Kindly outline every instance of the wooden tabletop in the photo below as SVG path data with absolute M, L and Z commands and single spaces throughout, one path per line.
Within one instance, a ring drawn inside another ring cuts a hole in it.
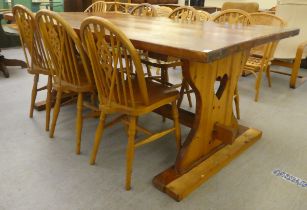
M 119 27 L 124 32 L 137 48 L 174 56 L 180 58 L 202 62 L 210 62 L 224 57 L 228 55 L 245 49 L 249 49 L 255 46 L 271 41 L 297 35 L 300 29 L 286 29 L 264 26 L 234 27 L 227 25 L 222 25 L 211 22 L 201 23 L 179 23 L 164 17 L 137 17 L 129 15 L 109 13 L 92 14 L 88 13 L 60 13 L 62 17 L 70 23 L 75 29 L 79 29 L 81 23 L 84 18 L 94 15 L 106 18 Z
M 79 30 L 82 20 L 93 15 L 102 17 L 109 20 L 120 28 L 128 37 L 137 48 L 143 49 L 184 59 L 207 63 L 224 57 L 230 54 L 247 49 L 272 41 L 297 35 L 300 29 L 286 28 L 279 28 L 267 26 L 253 26 L 243 27 L 241 26 L 235 27 L 227 25 L 222 25 L 211 22 L 199 23 L 182 23 L 174 21 L 164 17 L 138 17 L 117 13 L 92 13 L 70 12 L 59 13 L 75 30 Z

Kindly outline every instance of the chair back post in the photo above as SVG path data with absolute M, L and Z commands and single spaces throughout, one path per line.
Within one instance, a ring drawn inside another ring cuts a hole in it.
M 170 19 L 185 21 L 189 21 L 193 22 L 194 21 L 198 21 L 199 19 L 199 17 L 197 13 L 197 10 L 192 7 L 188 6 L 182 6 L 173 10 L 173 11 L 169 16 Z
M 43 69 L 52 70 L 50 60 L 48 56 L 45 51 L 41 38 L 40 34 L 37 29 L 34 15 L 29 9 L 22 5 L 15 5 L 13 8 L 13 13 L 17 26 L 18 24 L 20 38 L 28 67 L 31 68 L 35 65 Z M 31 58 L 28 57 L 29 54 Z
M 134 92 L 134 88 L 139 88 L 141 94 L 142 104 L 147 105 L 149 104 L 149 100 L 145 78 L 139 55 L 129 39 L 126 36 L 119 28 L 107 20 L 99 17 L 88 17 L 82 22 L 80 31 L 82 42 L 87 50 L 92 65 L 93 73 L 101 105 L 105 106 L 111 109 L 115 107 L 126 110 L 136 107 L 136 96 Z
M 130 13 L 131 15 L 140 16 L 148 16 L 155 17 L 157 16 L 157 12 L 154 6 L 150 4 L 146 3 L 143 3 L 139 5 L 132 9 L 131 13 Z
M 37 13 L 35 18 L 44 43 L 54 65 L 55 76 L 60 85 L 62 81 L 64 81 L 70 84 L 77 86 L 81 86 L 81 81 L 85 76 L 88 83 L 92 84 L 92 78 L 89 72 L 89 66 L 88 59 L 85 53 L 79 37 L 69 24 L 58 14 L 54 12 L 47 10 L 42 10 Z

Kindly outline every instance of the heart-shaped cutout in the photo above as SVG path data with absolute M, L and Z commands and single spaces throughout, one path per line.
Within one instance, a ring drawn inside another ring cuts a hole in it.
M 228 79 L 228 75 L 226 74 L 224 74 L 223 77 L 220 76 L 216 78 L 215 84 L 214 85 L 214 89 L 216 97 L 219 99 L 221 98 L 226 87 Z

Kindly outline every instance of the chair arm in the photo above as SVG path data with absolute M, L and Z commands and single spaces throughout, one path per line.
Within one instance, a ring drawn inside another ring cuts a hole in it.
M 298 46 L 296 53 L 296 56 L 294 60 L 293 66 L 292 67 L 292 71 L 290 81 L 290 87 L 292 88 L 296 88 L 296 80 L 298 76 L 301 63 L 302 56 L 304 51 L 307 46 L 307 41 L 303 42 Z
M 298 57 L 298 55 L 302 56 L 303 53 L 305 48 L 307 47 L 307 41 L 305 41 L 300 44 L 299 45 L 297 49 L 296 57 Z

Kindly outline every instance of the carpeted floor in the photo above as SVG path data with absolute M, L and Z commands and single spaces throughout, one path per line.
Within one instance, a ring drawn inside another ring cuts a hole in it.
M 33 120 L 28 117 L 32 84 L 33 78 L 24 70 L 14 67 L 9 69 L 11 77 L 7 79 L 0 75 L 0 210 L 76 210 L 109 209 L 155 209 L 248 210 L 307 210 L 307 187 L 301 187 L 272 174 L 273 169 L 280 169 L 303 180 L 307 180 L 307 83 L 294 90 L 288 87 L 289 77 L 272 74 L 273 87 L 269 88 L 264 78 L 259 102 L 254 102 L 254 77 L 240 78 L 239 87 L 241 99 L 241 123 L 262 130 L 263 134 L 262 139 L 180 203 L 176 202 L 153 187 L 151 181 L 154 176 L 168 167 L 175 161 L 176 153 L 174 136 L 170 135 L 158 141 L 137 149 L 135 156 L 133 176 L 133 189 L 127 193 L 124 189 L 126 134 L 122 125 L 117 125 L 105 131 L 96 166 L 90 166 L 88 162 L 97 123 L 97 119 L 84 120 L 82 143 L 82 154 L 78 156 L 74 154 L 75 142 L 75 117 L 76 109 L 75 105 L 64 106 L 61 110 L 57 125 L 54 139 L 50 139 L 44 130 L 45 122 L 45 112 L 35 112 Z M 171 125 L 171 121 L 162 124 L 161 117 L 154 113 L 140 119 L 141 124 L 155 130 Z M 19 48 L 2 51 L 7 57 L 22 58 L 22 52 Z M 180 78 L 178 71 L 171 71 L 171 78 Z M 189 130 L 182 126 L 182 134 L 183 138 L 188 134 Z M 41 85 L 45 84 L 46 78 L 41 78 Z M 38 98 L 45 98 L 44 94 L 40 94 Z M 185 100 L 183 106 L 188 107 Z

